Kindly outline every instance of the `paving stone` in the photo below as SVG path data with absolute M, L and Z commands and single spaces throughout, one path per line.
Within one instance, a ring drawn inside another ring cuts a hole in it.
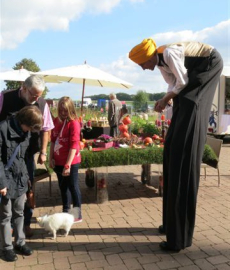
M 48 193 L 49 184 L 48 179 L 36 183 L 36 198 L 37 206 L 34 210 L 34 215 L 31 226 L 34 232 L 34 236 L 26 242 L 34 249 L 34 255 L 27 257 L 19 256 L 18 262 L 8 263 L 2 260 L 2 253 L 0 249 L 0 270 L 65 270 L 69 269 L 88 270 L 161 270 L 165 269 L 176 270 L 230 270 L 230 172 L 229 167 L 230 145 L 223 145 L 220 160 L 221 186 L 217 187 L 216 170 L 208 169 L 206 182 L 201 176 L 198 198 L 195 231 L 192 246 L 177 253 L 163 252 L 159 247 L 159 243 L 167 237 L 158 233 L 158 226 L 162 224 L 162 197 L 158 197 L 154 190 L 155 180 L 151 182 L 153 186 L 144 186 L 141 182 L 141 166 L 118 166 L 109 168 L 109 201 L 104 204 L 95 204 L 95 190 L 85 187 L 85 170 L 79 169 L 79 181 L 82 194 L 82 210 L 84 222 L 78 224 L 74 224 L 68 237 L 64 237 L 59 232 L 57 239 L 53 240 L 35 221 L 35 217 L 51 213 L 61 212 L 61 200 L 59 188 L 55 174 L 52 175 L 52 198 Z M 153 179 L 158 177 L 157 165 L 152 165 Z
M 208 261 L 214 265 L 224 263 L 230 262 L 230 259 L 229 259 L 222 255 L 218 255 L 220 256 L 215 256 L 207 258 Z
M 181 266 L 176 260 L 166 260 L 168 261 L 164 261 L 156 263 L 157 264 L 159 268 L 163 270 L 164 269 L 173 269 L 173 268 L 175 269 Z
M 200 269 L 205 270 L 214 270 L 217 268 L 214 266 L 209 262 L 205 259 L 198 259 L 200 260 L 195 260 L 194 262 Z

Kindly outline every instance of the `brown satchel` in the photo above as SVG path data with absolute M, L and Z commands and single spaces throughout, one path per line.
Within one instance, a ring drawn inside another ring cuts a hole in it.
M 29 188 L 28 192 L 27 193 L 27 202 L 26 200 L 27 205 L 29 208 L 34 209 L 35 207 L 35 202 L 34 193 L 32 189 L 33 188 Z

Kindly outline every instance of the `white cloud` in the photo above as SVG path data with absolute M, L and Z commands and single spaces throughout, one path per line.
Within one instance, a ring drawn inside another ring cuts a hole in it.
M 225 65 L 230 65 L 230 57 L 229 53 L 230 35 L 229 33 L 230 29 L 230 20 L 229 20 L 218 23 L 216 26 L 205 28 L 199 31 L 194 32 L 190 30 L 186 30 L 177 32 L 172 32 L 160 33 L 152 36 L 152 37 L 156 42 L 157 45 L 162 44 L 166 44 L 171 42 L 184 41 L 198 41 L 213 45 L 221 54 L 224 60 Z
M 1 0 L 1 30 L 0 37 L 1 49 L 15 49 L 20 43 L 24 42 L 28 35 L 35 30 L 46 31 L 50 30 L 59 31 L 68 31 L 71 21 L 77 20 L 86 13 L 100 14 L 101 13 L 108 13 L 122 2 L 122 0 L 44 0 L 34 0 L 30 1 L 26 0 Z M 170 32 L 160 33 L 152 35 L 158 45 L 165 44 L 172 42 L 194 40 L 204 42 L 212 45 L 218 49 L 224 60 L 224 64 L 230 66 L 230 55 L 229 51 L 230 43 L 230 20 L 226 20 L 214 26 L 202 29 L 198 31 L 187 30 L 175 32 Z M 109 65 L 101 65 L 99 68 L 135 85 L 128 93 L 135 93 L 140 89 L 150 92 L 161 92 L 166 91 L 167 86 L 162 77 L 157 69 L 153 72 L 149 71 L 143 71 L 139 66 L 135 64 L 128 58 L 128 54 L 122 56 Z M 67 89 L 72 89 L 75 94 L 76 85 L 69 85 Z M 128 0 L 133 3 L 144 2 L 144 0 Z M 102 89 L 98 88 L 91 93 L 100 93 Z M 87 87 L 86 94 L 90 95 L 90 88 Z M 60 84 L 59 89 L 64 88 Z M 115 92 L 121 91 L 118 88 Z M 141 42 L 141 39 L 135 42 Z
M 230 42 L 229 38 L 230 20 L 218 23 L 220 24 L 207 28 L 195 32 L 191 30 L 187 30 L 175 32 L 169 32 L 156 34 L 152 36 L 158 46 L 169 43 L 183 41 L 192 41 L 190 40 L 198 41 L 213 45 L 220 53 L 224 61 L 224 66 L 230 66 L 230 61 L 229 46 Z M 153 72 L 148 70 L 144 71 L 137 65 L 130 60 L 129 61 L 128 54 L 121 57 L 116 61 L 113 62 L 109 65 L 102 65 L 101 68 L 106 71 L 116 76 L 133 84 L 135 86 L 130 91 L 130 93 L 134 93 L 138 90 L 143 90 L 154 93 L 159 92 L 164 92 L 167 90 L 167 86 L 165 82 L 157 68 Z M 142 40 L 137 41 L 141 42 Z
M 80 18 L 85 12 L 97 14 L 104 13 L 108 13 L 123 0 L 57 0 L 34 0 L 30 1 L 26 0 L 1 0 L 1 33 L 0 37 L 1 49 L 15 49 L 19 44 L 23 42 L 32 31 L 36 30 L 47 31 L 45 30 L 67 31 L 69 27 L 69 23 Z M 132 2 L 138 2 L 138 0 L 129 0 Z

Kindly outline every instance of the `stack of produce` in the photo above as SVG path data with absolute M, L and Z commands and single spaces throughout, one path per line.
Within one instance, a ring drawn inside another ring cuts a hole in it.
M 120 133 L 120 137 L 125 138 L 130 138 L 130 135 L 128 131 L 129 130 L 129 126 L 132 122 L 129 116 L 130 115 L 128 115 L 124 117 L 121 124 L 119 126 Z

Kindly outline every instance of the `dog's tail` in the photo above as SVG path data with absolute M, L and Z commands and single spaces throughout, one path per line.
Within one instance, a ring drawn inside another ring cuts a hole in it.
M 74 207 L 72 208 L 67 212 L 72 215 L 73 215 L 75 219 L 81 218 L 81 212 L 79 207 Z

